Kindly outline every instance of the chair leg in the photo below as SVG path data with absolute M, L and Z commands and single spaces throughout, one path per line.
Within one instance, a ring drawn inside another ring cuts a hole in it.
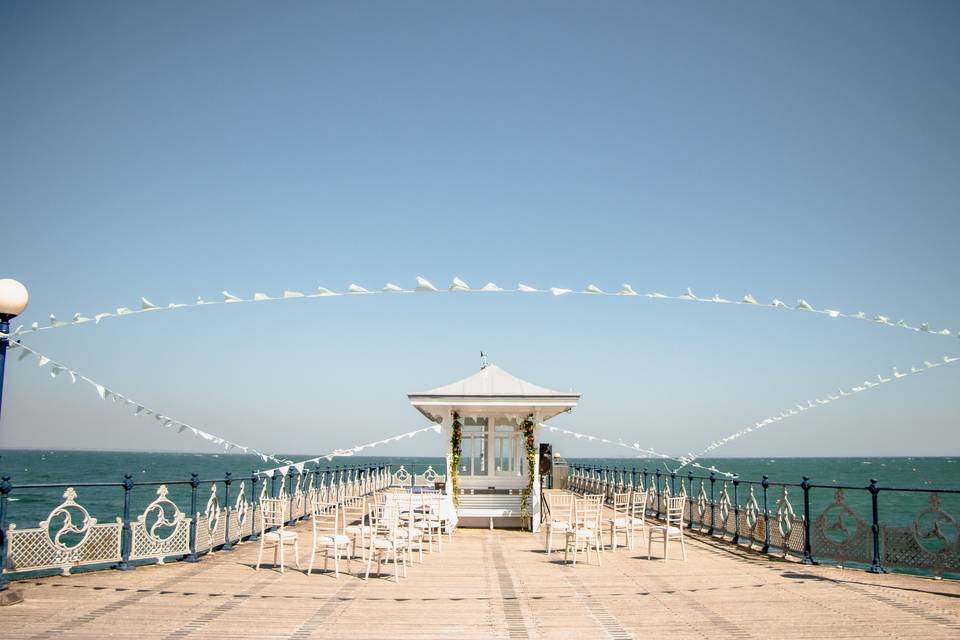
M 684 539 L 681 533 L 680 540 L 681 546 L 682 560 L 686 560 L 685 552 Z
M 370 570 L 373 559 L 373 551 L 371 548 L 371 552 L 367 559 L 366 565 L 366 569 L 364 579 L 364 580 L 368 582 Z
M 652 557 L 651 553 L 652 541 L 653 532 L 651 529 L 648 534 L 647 540 L 648 544 L 648 559 L 649 561 Z
M 255 568 L 255 570 L 259 570 L 264 547 L 264 541 L 263 534 L 261 533 L 259 549 L 258 556 Z
M 281 538 L 278 540 L 277 545 L 279 553 L 280 572 L 284 574 L 284 546 L 281 534 Z
M 667 562 L 668 560 L 668 541 L 669 537 L 667 532 L 664 532 L 663 541 L 664 539 L 664 561 Z

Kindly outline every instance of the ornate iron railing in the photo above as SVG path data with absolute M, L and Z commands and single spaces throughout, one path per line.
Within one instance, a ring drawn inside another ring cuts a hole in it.
M 168 560 L 198 561 L 203 555 L 233 548 L 235 544 L 258 539 L 262 524 L 258 503 L 266 496 L 288 498 L 290 523 L 309 517 L 314 498 L 362 496 L 389 487 L 394 480 L 390 465 L 359 467 L 332 467 L 299 470 L 293 467 L 287 475 L 254 473 L 239 482 L 229 472 L 222 478 L 202 480 L 195 472 L 190 479 L 161 482 L 135 482 L 129 473 L 119 483 L 13 484 L 9 475 L 0 478 L 0 589 L 5 588 L 10 576 L 18 577 L 56 570 L 65 575 L 78 568 L 114 568 L 125 570 L 144 563 L 162 563 Z M 35 528 L 12 522 L 18 514 L 10 512 L 19 495 L 32 496 L 59 492 L 61 501 Z M 122 511 L 122 515 L 101 523 L 84 505 L 86 495 L 115 491 L 116 500 L 110 502 L 110 511 Z M 135 496 L 135 490 L 149 490 L 149 503 L 140 511 L 134 512 L 134 499 L 147 500 L 148 495 Z
M 872 478 L 866 486 L 827 485 L 813 484 L 807 476 L 799 483 L 772 483 L 765 474 L 759 482 L 725 477 L 655 472 L 644 469 L 615 468 L 570 464 L 566 488 L 576 492 L 609 496 L 618 491 L 648 491 L 647 516 L 660 519 L 667 497 L 681 495 L 688 500 L 684 515 L 685 526 L 690 530 L 764 553 L 799 557 L 804 563 L 815 564 L 825 560 L 839 565 L 861 566 L 874 573 L 885 573 L 889 568 L 960 578 L 960 526 L 943 505 L 944 496 L 960 497 L 960 489 L 886 488 Z M 901 518 L 899 522 L 881 521 L 880 516 L 880 495 L 904 497 L 909 494 L 921 497 L 922 505 L 912 505 L 912 519 Z M 815 513 L 810 503 L 812 493 L 821 506 Z M 796 510 L 792 501 L 802 497 L 802 506 Z M 858 500 L 852 502 L 849 495 L 857 495 Z M 866 508 L 870 515 L 861 515 Z

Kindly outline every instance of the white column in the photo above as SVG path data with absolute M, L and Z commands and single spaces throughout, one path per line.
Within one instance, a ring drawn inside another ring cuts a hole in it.
M 445 440 L 445 452 L 446 450 L 445 461 L 446 472 L 445 479 L 445 487 L 444 491 L 445 495 L 452 495 L 452 488 L 451 459 L 452 453 L 451 449 L 452 429 L 452 415 L 448 412 L 442 417 L 441 426 L 441 435 Z
M 534 470 L 533 489 L 531 493 L 531 508 L 530 510 L 532 515 L 531 528 L 533 532 L 537 532 L 540 527 L 540 502 L 541 498 L 540 485 L 539 462 L 539 440 L 540 428 L 536 426 L 534 428 L 535 446 L 537 449 L 534 462 Z M 540 424 L 540 415 L 535 412 L 534 419 L 535 424 Z

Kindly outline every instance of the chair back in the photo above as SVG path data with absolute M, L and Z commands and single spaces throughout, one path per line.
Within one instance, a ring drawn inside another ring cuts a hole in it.
M 666 499 L 666 522 L 668 526 L 678 527 L 682 529 L 683 523 L 683 515 L 686 499 L 682 496 L 672 497 Z
M 313 534 L 332 535 L 338 534 L 340 530 L 340 521 L 341 515 L 339 503 L 335 502 L 314 502 L 311 506 L 311 521 Z
M 424 510 L 424 514 L 440 514 L 441 500 L 442 501 L 441 492 L 437 490 L 427 490 L 420 493 L 421 501 L 421 506 Z
M 384 501 L 379 503 L 374 502 L 368 503 L 368 513 L 372 527 L 372 538 L 381 537 L 392 537 L 396 536 L 399 526 L 399 509 L 397 503 Z
M 634 522 L 645 523 L 645 513 L 648 496 L 647 491 L 634 491 L 631 495 L 630 516 Z
M 550 492 L 545 495 L 551 521 L 570 523 L 572 516 L 572 512 L 575 495 L 568 493 L 554 492 Z
M 362 525 L 366 514 L 366 499 L 363 495 L 346 499 L 341 508 L 342 520 L 341 524 L 344 528 L 351 525 Z
M 288 500 L 283 498 L 270 498 L 264 497 L 260 502 L 261 524 L 261 535 L 269 529 L 277 526 L 281 529 L 285 526 L 288 504 Z
M 400 505 L 398 509 L 401 523 L 411 530 L 417 518 L 417 513 L 415 510 L 420 508 L 422 503 L 422 498 L 420 494 L 411 492 L 407 492 L 393 499 Z
M 618 492 L 613 494 L 611 504 L 613 511 L 613 515 L 615 519 L 625 517 L 629 515 L 631 503 L 631 497 L 629 493 L 624 492 L 622 493 Z
M 603 495 L 597 494 L 591 494 L 575 500 L 574 507 L 574 524 L 576 528 L 583 529 L 599 529 L 600 517 L 603 506 Z

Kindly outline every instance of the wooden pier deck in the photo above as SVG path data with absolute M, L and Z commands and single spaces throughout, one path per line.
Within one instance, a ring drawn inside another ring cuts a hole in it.
M 960 583 L 819 567 L 767 558 L 709 540 L 688 538 L 688 561 L 648 561 L 640 551 L 605 552 L 603 565 L 562 566 L 562 554 L 545 556 L 541 536 L 516 531 L 458 530 L 452 544 L 409 569 L 409 577 L 398 585 L 385 579 L 334 578 L 288 570 L 284 575 L 268 567 L 253 571 L 258 545 L 250 542 L 205 558 L 200 562 L 139 567 L 131 572 L 106 571 L 17 582 L 26 602 L 0 609 L 0 636 L 7 638 L 259 638 L 593 638 L 836 638 L 895 637 L 956 638 L 960 635 Z M 301 536 L 309 537 L 309 527 L 299 526 Z

